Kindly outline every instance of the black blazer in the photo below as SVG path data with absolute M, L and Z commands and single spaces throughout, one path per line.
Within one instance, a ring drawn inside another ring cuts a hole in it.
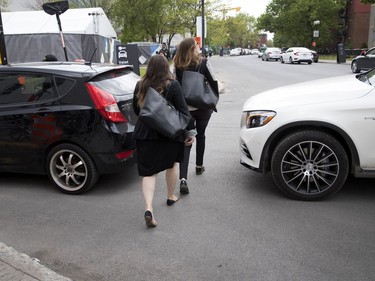
M 167 100 L 178 110 L 184 114 L 191 116 L 185 100 L 183 96 L 182 89 L 179 83 L 174 79 L 169 86 L 169 89 L 164 89 L 163 93 L 165 93 Z M 153 129 L 148 126 L 138 119 L 135 128 L 133 135 L 134 138 L 140 140 L 149 140 L 164 139 L 167 138 L 159 134 Z M 138 100 L 137 94 L 139 90 L 139 81 L 135 87 L 133 99 L 133 109 L 137 116 L 139 115 L 140 109 L 137 104 Z M 177 142 L 178 141 L 184 142 L 186 138 L 186 133 L 176 138 Z M 187 128 L 187 130 L 195 129 L 193 118 Z

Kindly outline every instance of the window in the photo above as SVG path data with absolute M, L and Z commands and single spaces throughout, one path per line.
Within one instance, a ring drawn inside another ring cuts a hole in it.
M 56 96 L 53 89 L 52 83 L 51 76 L 35 74 L 2 74 L 0 77 L 0 104 L 28 103 L 31 103 L 35 102 L 54 98 Z

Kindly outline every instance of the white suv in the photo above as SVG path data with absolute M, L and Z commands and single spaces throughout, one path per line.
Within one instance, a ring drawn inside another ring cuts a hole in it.
M 355 76 L 349 75 L 312 81 L 281 87 L 261 93 L 250 98 L 245 102 L 241 121 L 240 138 L 241 164 L 251 169 L 263 172 L 271 171 L 273 179 L 280 190 L 286 195 L 292 198 L 302 200 L 316 200 L 321 199 L 336 192 L 343 186 L 349 173 L 357 177 L 375 177 L 375 151 L 372 139 L 375 135 L 375 70 Z

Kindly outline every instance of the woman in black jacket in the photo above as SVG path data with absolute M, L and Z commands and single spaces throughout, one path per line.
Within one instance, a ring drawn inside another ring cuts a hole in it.
M 183 71 L 187 70 L 192 71 L 198 71 L 204 75 L 214 91 L 218 93 L 217 82 L 214 76 L 212 68 L 207 58 L 203 58 L 200 53 L 199 45 L 198 45 L 193 37 L 184 39 L 180 42 L 175 56 L 173 60 L 175 69 L 174 71 L 176 78 L 182 86 Z M 203 165 L 203 161 L 205 149 L 205 131 L 210 119 L 212 112 L 217 109 L 206 109 L 194 108 L 188 104 L 190 113 L 195 120 L 197 133 L 196 138 L 196 166 L 195 170 L 197 175 L 201 175 L 205 171 L 205 167 Z M 187 182 L 188 166 L 191 148 L 192 146 L 190 145 L 185 147 L 185 155 L 183 163 L 180 166 L 180 194 L 189 194 Z
M 178 175 L 178 163 L 183 162 L 184 152 L 184 146 L 192 144 L 195 138 L 195 134 L 194 124 L 189 124 L 186 131 L 175 139 L 170 139 L 160 134 L 145 124 L 139 119 L 136 124 L 133 136 L 136 139 L 138 174 L 143 177 L 142 182 L 142 188 L 146 207 L 145 216 L 146 225 L 152 227 L 158 225 L 153 215 L 153 209 L 152 205 L 156 183 L 156 177 L 158 173 L 165 170 L 165 174 L 167 187 L 167 205 L 171 207 L 179 198 L 174 193 Z M 142 106 L 149 87 L 153 88 L 166 98 L 175 108 L 185 114 L 190 115 L 182 91 L 180 84 L 174 79 L 172 74 L 169 69 L 169 65 L 167 59 L 161 55 L 155 55 L 150 60 L 148 64 L 146 74 L 137 84 L 134 92 L 133 105 L 134 112 L 138 115 Z

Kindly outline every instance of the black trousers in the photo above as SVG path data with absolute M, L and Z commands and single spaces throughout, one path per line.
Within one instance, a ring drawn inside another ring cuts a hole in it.
M 211 117 L 213 110 L 198 109 L 190 112 L 195 121 L 196 128 L 197 132 L 196 139 L 196 166 L 202 166 L 204 157 L 205 147 L 205 131 Z M 192 146 L 185 146 L 184 151 L 184 159 L 182 163 L 180 163 L 180 179 L 184 178 L 187 179 L 189 159 L 190 159 L 190 154 Z

